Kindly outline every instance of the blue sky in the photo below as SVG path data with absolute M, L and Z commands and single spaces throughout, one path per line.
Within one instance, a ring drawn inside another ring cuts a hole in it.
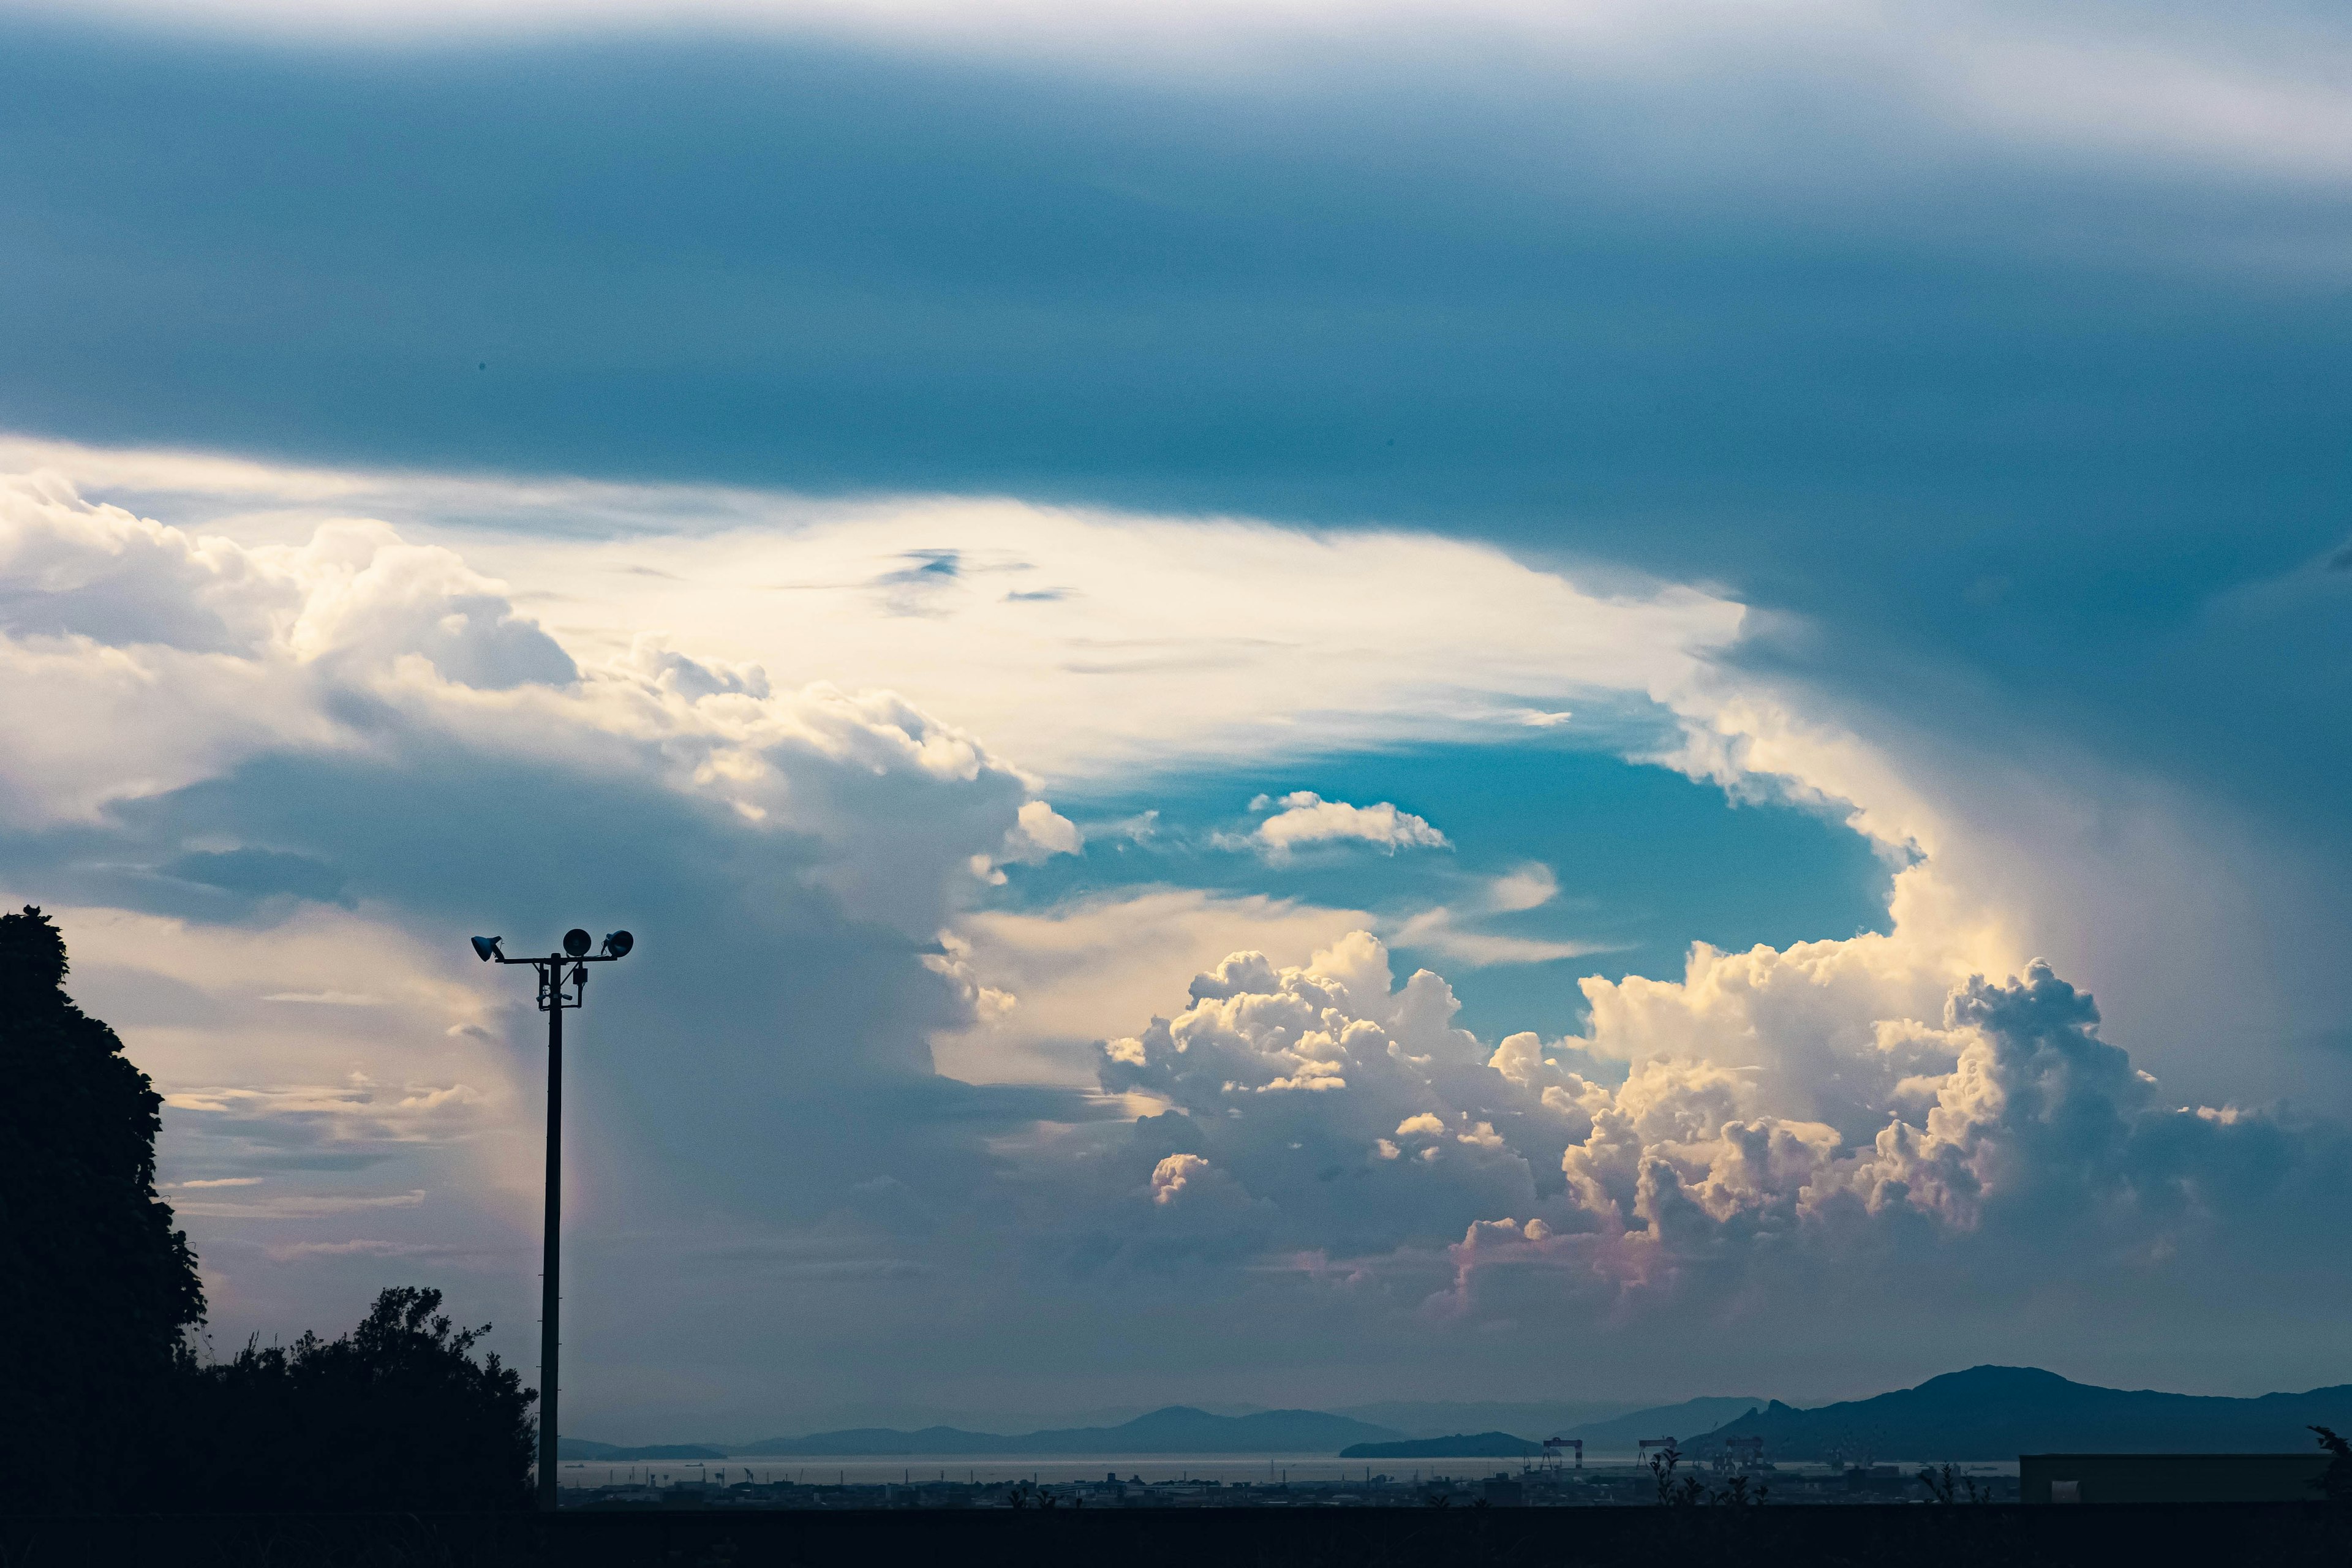
M 166 1164 L 226 1337 L 339 1322 L 391 1277 L 431 1277 L 527 1354 L 535 1237 L 537 1022 L 461 939 L 631 924 L 643 955 L 599 978 L 576 1061 L 577 1413 L 613 1439 L 762 1435 L 882 1408 L 1045 1413 L 1178 1399 L 1341 1405 L 1379 1397 L 1849 1396 L 1980 1360 L 2222 1393 L 2342 1381 L 2334 1191 L 2352 1110 L 2346 460 L 2352 32 L 2322 6 L 1732 5 L 1067 6 L 335 5 L 0 6 L 0 892 L 61 911 L 83 995 L 168 1092 Z
M 1695 940 L 1734 951 L 1885 928 L 1889 870 L 1866 842 L 1822 813 L 1783 804 L 1738 804 L 1713 786 L 1587 746 L 1537 740 L 1510 744 L 1437 746 L 1302 760 L 1244 795 L 1229 769 L 1154 780 L 1145 790 L 1064 795 L 1056 802 L 1093 839 L 1087 853 L 1015 869 L 993 903 L 1026 909 L 1142 884 L 1253 894 L 1386 914 L 1391 931 L 1432 906 L 1465 910 L 1469 927 L 1494 935 L 1585 949 L 1549 959 L 1486 965 L 1463 999 L 1462 1026 L 1492 1039 L 1529 1028 L 1549 1038 L 1582 1031 L 1586 1009 L 1573 981 L 1586 974 L 1672 973 Z M 1443 847 L 1327 841 L 1276 860 L 1233 841 L 1250 839 L 1271 809 L 1249 810 L 1252 801 L 1305 788 L 1334 800 L 1388 802 L 1429 822 L 1449 840 Z M 1491 880 L 1539 867 L 1533 907 L 1484 912 Z M 1393 936 L 1399 963 L 1448 970 L 1451 954 Z

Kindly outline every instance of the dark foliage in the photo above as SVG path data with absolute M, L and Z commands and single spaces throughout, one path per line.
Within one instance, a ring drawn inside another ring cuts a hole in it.
M 115 1032 L 77 1007 L 62 988 L 68 965 L 61 933 L 37 908 L 0 917 L 0 1385 L 8 1411 L 0 1423 L 0 1508 L 101 1507 L 142 1481 L 140 1466 L 158 1449 L 186 1328 L 202 1321 L 205 1306 L 193 1255 L 153 1185 L 161 1100 L 147 1078 L 124 1058 Z
M 1740 1508 L 1760 1506 L 1766 1502 L 1770 1489 L 1744 1473 L 1732 1473 L 1721 1488 L 1710 1487 L 1698 1474 L 1678 1474 L 1685 1457 L 1677 1447 L 1670 1444 L 1647 1460 L 1656 1489 L 1656 1501 L 1663 1506 L 1676 1508 L 1716 1506 Z
M 67 949 L 55 924 L 30 907 L 0 919 L 0 1511 L 409 1510 L 488 1510 L 529 1506 L 534 1394 L 492 1354 L 472 1354 L 484 1330 L 455 1330 L 434 1289 L 387 1289 L 356 1331 L 330 1343 L 308 1333 L 289 1350 L 251 1344 L 226 1363 L 198 1365 L 185 1333 L 205 1312 L 194 1257 L 153 1186 L 162 1100 L 106 1025 L 83 1014 L 66 994 Z
M 1990 1487 L 1979 1487 L 1977 1481 L 1948 1463 L 1939 1468 L 1923 1466 L 1915 1478 L 1926 1489 L 1933 1501 L 1942 1505 L 1990 1503 L 1991 1497 Z
M 1696 1475 L 1677 1476 L 1683 1457 L 1677 1447 L 1671 1444 L 1649 1458 L 1648 1465 L 1655 1483 L 1657 1502 L 1664 1506 L 1688 1507 L 1702 1504 L 1707 1500 L 1706 1484 Z
M 2339 1568 L 2352 1557 L 2352 1516 L 2306 1503 L 1979 1508 L 1875 1507 L 1493 1509 L 924 1509 L 778 1510 L 682 1508 L 489 1514 L 162 1516 L 0 1521 L 0 1563 L 167 1564 L 173 1568 L 2168 1568 L 2177 1563 L 2200 1568 Z
M 2318 1444 L 2332 1456 L 2329 1465 L 2314 1484 L 2330 1503 L 2341 1506 L 2352 1505 L 2352 1442 L 2326 1426 L 2314 1425 L 2309 1429 L 2316 1434 Z
M 163 1505 L 193 1510 L 496 1510 L 530 1506 L 534 1394 L 490 1352 L 476 1359 L 473 1347 L 488 1329 L 459 1330 L 442 1313 L 439 1290 L 405 1287 L 384 1289 L 357 1330 L 331 1342 L 307 1333 L 289 1349 L 250 1343 L 230 1362 L 189 1370 L 182 1405 L 186 1435 Z

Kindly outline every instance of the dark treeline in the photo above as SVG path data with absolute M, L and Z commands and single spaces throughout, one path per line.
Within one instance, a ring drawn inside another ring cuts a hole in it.
M 66 946 L 53 921 L 30 907 L 0 919 L 0 1508 L 14 1511 L 490 1509 L 530 1506 L 535 1394 L 493 1353 L 474 1353 L 483 1330 L 460 1330 L 442 1312 L 439 1291 L 411 1287 L 385 1289 L 358 1328 L 331 1342 L 307 1333 L 288 1348 L 250 1342 L 226 1362 L 198 1356 L 194 1340 L 207 1310 L 194 1254 L 154 1185 L 161 1100 L 105 1024 L 84 1014 L 65 992 Z

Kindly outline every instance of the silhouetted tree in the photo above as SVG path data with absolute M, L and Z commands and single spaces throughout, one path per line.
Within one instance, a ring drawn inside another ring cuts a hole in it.
M 0 1507 L 62 1510 L 119 1507 L 206 1509 L 473 1509 L 529 1506 L 534 1394 L 492 1354 L 472 1354 L 484 1330 L 455 1330 L 431 1289 L 387 1289 L 355 1331 L 331 1342 L 307 1333 L 289 1351 L 251 1343 L 229 1363 L 200 1367 L 186 1347 L 186 1330 L 204 1320 L 205 1302 L 194 1256 L 153 1184 L 162 1097 L 125 1057 L 114 1031 L 79 1009 L 62 988 L 68 966 L 62 934 L 37 907 L 0 918 Z
M 184 1412 L 189 1426 L 164 1506 L 207 1510 L 491 1510 L 530 1506 L 536 1394 L 493 1352 L 472 1354 L 488 1328 L 459 1330 L 442 1313 L 439 1290 L 403 1286 L 383 1290 L 358 1329 L 331 1342 L 307 1332 L 289 1349 L 249 1342 L 231 1362 L 190 1370 Z
M 161 1096 L 124 1057 L 114 1031 L 79 1009 L 62 988 L 68 966 L 61 933 L 37 907 L 0 918 L 0 1507 L 103 1507 L 142 1484 L 139 1464 L 157 1451 L 187 1328 L 202 1321 L 205 1305 L 193 1255 L 153 1185 Z
M 1922 1468 L 1915 1478 L 1927 1490 L 1934 1503 L 1952 1505 L 1963 1502 L 1976 1504 L 1990 1502 L 1991 1491 L 1990 1486 L 1980 1488 L 1973 1479 L 1947 1463 L 1938 1469 L 1931 1466 Z
M 2316 1434 L 2318 1444 L 2332 1456 L 2329 1465 L 2314 1484 L 2330 1504 L 2352 1505 L 2352 1443 L 2325 1426 L 2313 1426 L 2308 1428 Z
M 1648 1464 L 1655 1484 L 1657 1502 L 1662 1505 L 1679 1507 L 1696 1506 L 1708 1500 L 1705 1482 L 1695 1475 L 1676 1477 L 1684 1457 L 1678 1448 L 1670 1442 L 1664 1448 L 1649 1458 Z

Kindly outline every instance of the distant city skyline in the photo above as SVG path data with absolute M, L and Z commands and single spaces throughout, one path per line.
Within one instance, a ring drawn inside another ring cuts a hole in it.
M 478 931 L 542 952 L 570 926 L 636 934 L 569 1029 L 564 1431 L 623 1444 L 819 1427 L 856 1410 L 1033 1414 L 1549 1401 L 1636 1407 L 1751 1389 L 1800 1405 L 1871 1394 L 1976 1363 L 2032 1364 L 2099 1384 L 2247 1395 L 2345 1381 L 2352 1155 L 2352 517 L 2345 507 L 2352 22 L 2306 7 L 1726 5 L 953 6 L 89 4 L 0 8 L 0 897 L 57 919 L 77 997 L 166 1095 L 160 1179 L 200 1256 L 216 1344 L 353 1321 L 385 1284 L 432 1284 L 515 1365 L 534 1366 L 541 1062 L 536 1016 L 466 948 Z

